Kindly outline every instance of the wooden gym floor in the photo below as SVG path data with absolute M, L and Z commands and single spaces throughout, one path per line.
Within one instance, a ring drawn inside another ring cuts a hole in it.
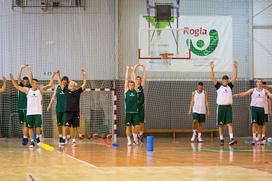
M 0 139 L 0 181 L 24 180 L 37 181 L 47 180 L 65 181 L 74 180 L 108 180 L 124 181 L 127 180 L 146 180 L 150 181 L 157 180 L 180 180 L 184 181 L 191 180 L 203 181 L 210 180 L 244 180 L 251 181 L 260 180 L 265 181 L 272 180 L 272 145 L 260 146 L 253 147 L 249 144 L 243 143 L 250 138 L 240 138 L 238 145 L 231 147 L 227 145 L 220 147 L 216 138 L 213 142 L 206 137 L 204 144 L 190 143 L 188 138 L 179 138 L 175 140 L 168 138 L 155 138 L 154 148 L 154 152 L 146 152 L 146 144 L 127 148 L 126 143 L 126 139 L 118 139 L 119 146 L 117 149 L 111 148 L 105 141 L 101 140 L 90 141 L 86 139 L 81 141 L 77 147 L 73 147 L 69 144 L 63 149 L 58 146 L 58 139 L 45 139 L 44 142 L 56 148 L 52 151 L 45 148 L 38 148 L 30 149 L 21 145 L 21 139 Z

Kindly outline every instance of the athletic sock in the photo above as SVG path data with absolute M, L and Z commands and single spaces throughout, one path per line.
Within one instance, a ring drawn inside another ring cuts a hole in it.
M 258 134 L 258 141 L 262 140 L 261 139 L 261 134 Z
M 34 139 L 31 139 L 31 142 L 34 142 Z
M 253 133 L 253 141 L 256 141 L 257 139 L 256 133 Z
M 197 130 L 195 129 L 193 129 L 193 135 L 197 135 Z
M 23 138 L 28 138 L 28 137 L 24 135 Z
M 233 133 L 229 133 L 230 139 L 230 140 L 234 138 Z
M 143 135 L 143 131 L 141 131 L 138 133 L 142 136 Z
M 201 133 L 198 133 L 198 138 L 201 138 Z
M 129 136 L 127 136 L 128 143 L 129 142 L 131 141 L 131 137 Z
M 220 135 L 220 140 L 224 140 L 224 136 L 222 135 Z
M 265 134 L 262 134 L 262 138 L 265 138 Z
M 66 139 L 66 136 L 63 136 L 63 139 Z
M 133 137 L 135 142 L 138 143 L 138 138 L 136 133 L 133 133 Z

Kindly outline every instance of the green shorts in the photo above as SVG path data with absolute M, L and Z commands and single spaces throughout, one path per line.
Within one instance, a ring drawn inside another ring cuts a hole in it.
M 145 114 L 144 107 L 139 107 L 139 120 L 142 125 L 145 121 Z
M 37 128 L 41 128 L 42 122 L 42 116 L 40 115 L 27 115 L 26 118 L 26 126 L 29 128 L 35 128 L 33 127 Z
M 126 113 L 125 125 L 127 126 L 131 126 L 140 125 L 139 116 L 139 114 L 137 113 Z
M 27 110 L 25 109 L 19 109 L 18 111 L 18 115 L 20 124 L 24 124 L 26 121 L 26 114 Z
M 63 126 L 63 114 L 65 113 L 61 112 L 56 112 L 57 122 L 57 126 Z
M 254 123 L 259 125 L 263 125 L 265 121 L 265 112 L 264 108 L 258 107 L 256 107 L 252 106 L 251 109 L 251 120 L 252 124 Z
M 218 105 L 217 110 L 217 124 L 221 126 L 224 125 L 233 123 L 232 122 L 232 106 L 230 105 Z
M 200 123 L 204 123 L 205 121 L 205 117 L 206 115 L 205 114 L 193 113 L 192 116 L 193 116 L 193 120 L 195 120 L 199 122 Z

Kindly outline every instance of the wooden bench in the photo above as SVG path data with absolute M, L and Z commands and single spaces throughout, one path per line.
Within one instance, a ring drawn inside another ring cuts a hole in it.
M 188 130 L 184 130 L 178 129 L 180 130 L 164 129 L 147 129 L 149 130 L 144 130 L 144 133 L 147 134 L 173 134 L 173 138 L 175 139 L 176 138 L 176 134 L 181 133 L 192 133 L 193 131 L 192 129 Z M 215 131 L 216 132 L 218 132 L 218 129 L 203 129 L 202 133 L 210 133 L 211 137 L 211 139 L 213 139 Z

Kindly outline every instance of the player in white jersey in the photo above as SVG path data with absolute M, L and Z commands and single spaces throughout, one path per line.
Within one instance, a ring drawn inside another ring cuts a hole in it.
M 203 141 L 202 137 L 201 136 L 203 125 L 201 124 L 205 122 L 206 113 L 208 112 L 208 115 L 210 115 L 210 110 L 209 106 L 208 95 L 207 91 L 204 91 L 203 88 L 203 82 L 199 82 L 197 86 L 197 90 L 193 91 L 189 110 L 188 114 L 191 115 L 192 113 L 193 117 L 193 126 L 192 124 L 193 130 L 193 134 L 191 140 L 193 143 L 197 137 L 197 143 L 202 143 Z
M 31 138 L 30 148 L 34 147 L 35 146 L 34 139 L 34 134 L 33 129 L 35 126 L 36 132 L 36 140 L 38 145 L 40 143 L 40 139 L 42 120 L 42 94 L 47 90 L 52 87 L 54 79 L 56 73 L 54 71 L 53 73 L 49 84 L 43 87 L 39 87 L 39 81 L 36 79 L 32 79 L 31 84 L 31 88 L 19 86 L 17 82 L 14 79 L 14 78 L 13 74 L 10 74 L 10 76 L 13 86 L 18 90 L 26 94 L 27 96 L 27 113 L 26 124 L 28 128 L 29 132 L 30 140 Z
M 261 79 L 258 79 L 256 83 L 256 88 L 249 89 L 248 91 L 239 93 L 234 95 L 236 97 L 242 97 L 251 95 L 251 104 L 250 102 L 251 110 L 252 128 L 253 140 L 252 145 L 255 145 L 261 143 L 261 137 L 263 124 L 265 120 L 265 108 L 267 104 L 267 96 L 271 97 L 271 93 L 266 89 L 263 87 L 263 83 Z
M 237 81 L 237 71 L 238 65 L 236 61 L 234 64 L 234 75 L 233 79 L 229 82 L 229 77 L 225 74 L 222 78 L 222 82 L 220 83 L 216 80 L 214 70 L 214 65 L 212 61 L 210 65 L 211 73 L 211 78 L 215 87 L 217 91 L 217 106 L 218 104 L 217 111 L 217 123 L 219 127 L 220 145 L 223 146 L 224 144 L 224 135 L 223 137 L 224 129 L 224 125 L 227 125 L 230 139 L 229 145 L 232 145 L 237 143 L 237 142 L 234 138 L 233 134 L 232 117 L 232 106 L 233 102 L 232 95 L 232 90 Z

